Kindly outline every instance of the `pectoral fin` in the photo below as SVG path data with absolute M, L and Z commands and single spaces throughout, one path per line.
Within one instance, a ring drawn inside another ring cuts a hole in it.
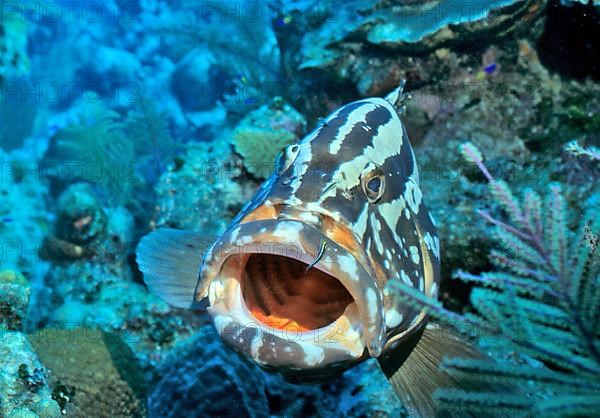
M 486 357 L 457 333 L 436 324 L 428 324 L 420 334 L 416 334 L 399 349 L 385 354 L 379 358 L 379 363 L 411 417 L 421 417 L 426 418 L 438 416 L 440 412 L 437 409 L 433 399 L 433 393 L 440 388 L 452 388 L 475 389 L 475 384 L 466 379 L 460 379 L 450 374 L 439 365 L 444 357 L 476 358 L 480 359 Z
M 163 228 L 152 232 L 143 238 L 137 248 L 136 257 L 138 265 L 144 276 L 144 280 L 150 291 L 160 297 L 172 306 L 180 308 L 198 308 L 194 298 L 194 292 L 197 284 L 200 267 L 202 261 L 204 240 L 201 234 L 194 232 Z

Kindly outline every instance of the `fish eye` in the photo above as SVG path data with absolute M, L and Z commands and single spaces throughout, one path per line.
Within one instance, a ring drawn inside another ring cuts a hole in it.
M 276 160 L 275 167 L 277 174 L 281 174 L 287 170 L 291 166 L 295 160 L 297 156 L 299 151 L 299 146 L 296 144 L 286 146 L 278 156 Z
M 367 198 L 370 203 L 375 203 L 382 197 L 385 186 L 385 177 L 381 171 L 378 167 L 373 167 L 370 163 L 365 169 L 361 175 L 361 183 L 363 191 Z
M 379 193 L 379 191 L 381 184 L 381 180 L 379 177 L 375 177 L 368 181 L 367 186 L 368 190 L 374 193 Z

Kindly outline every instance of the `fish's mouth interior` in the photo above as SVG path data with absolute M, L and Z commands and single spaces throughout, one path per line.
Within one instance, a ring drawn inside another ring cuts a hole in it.
M 315 267 L 309 269 L 307 264 L 296 259 L 276 254 L 254 253 L 249 256 L 246 262 L 241 279 L 242 296 L 249 311 L 256 319 L 269 326 L 280 329 L 294 329 L 304 331 L 322 328 L 334 322 L 343 315 L 346 309 L 354 300 L 348 291 L 338 279 Z

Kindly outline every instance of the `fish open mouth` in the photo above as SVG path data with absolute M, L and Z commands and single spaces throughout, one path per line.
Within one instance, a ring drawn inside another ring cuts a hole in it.
M 348 291 L 339 280 L 323 271 L 292 258 L 279 255 L 258 253 L 249 255 L 242 277 L 242 294 L 247 307 L 254 317 L 264 323 L 279 329 L 283 329 L 292 326 L 299 330 L 307 331 L 325 327 L 333 323 L 344 314 L 345 309 L 355 301 Z
M 274 219 L 254 221 L 242 224 L 222 236 L 212 249 L 212 256 L 207 259 L 203 269 L 203 279 L 208 282 L 209 311 L 220 335 L 227 343 L 264 366 L 299 370 L 331 366 L 361 360 L 367 350 L 372 357 L 380 355 L 385 335 L 382 296 L 370 274 L 350 253 L 316 228 L 301 221 Z M 318 258 L 319 247 L 326 248 Z

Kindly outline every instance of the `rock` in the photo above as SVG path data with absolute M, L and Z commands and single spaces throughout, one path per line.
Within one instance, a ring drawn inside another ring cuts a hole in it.
M 0 184 L 0 232 L 2 257 L 0 257 L 0 270 L 13 269 L 20 272 L 33 282 L 42 277 L 48 266 L 38 255 L 44 236 L 49 228 L 50 215 L 46 208 L 46 197 L 48 193 L 48 189 L 45 183 L 44 171 L 30 155 L 21 156 L 15 152 L 6 155 L 0 148 L 0 157 L 2 180 Z
M 82 261 L 52 267 L 47 275 L 45 284 L 49 290 L 46 298 L 48 302 L 47 306 L 39 306 L 37 310 L 43 310 L 42 323 L 49 323 L 61 327 L 77 326 L 94 327 L 120 335 L 127 344 L 134 348 L 139 361 L 145 366 L 151 366 L 162 357 L 168 354 L 170 348 L 180 340 L 187 337 L 197 326 L 197 322 L 203 321 L 202 317 L 176 311 L 156 296 L 152 295 L 142 284 L 134 282 L 130 271 L 109 263 Z
M 45 329 L 28 336 L 41 361 L 50 371 L 49 383 L 64 414 L 71 416 L 96 416 L 100 413 L 107 416 L 145 417 L 145 381 L 134 355 L 130 348 L 117 336 L 94 329 L 86 328 L 76 328 L 72 329 Z
M 268 404 L 265 392 L 265 385 L 261 375 L 254 366 L 239 357 L 232 351 L 221 344 L 218 335 L 207 326 L 191 341 L 182 348 L 168 361 L 162 366 L 162 378 L 153 389 L 149 397 L 149 416 L 165 418 L 218 416 L 229 417 L 268 417 Z
M 29 284 L 23 275 L 12 270 L 0 271 L 0 330 L 21 331 L 27 319 L 27 314 L 30 292 Z
M 3 17 L 0 23 L 0 83 L 13 77 L 25 74 L 29 68 L 29 60 L 27 54 L 27 20 L 21 13 L 16 5 L 3 5 Z
M 158 380 L 151 390 L 148 403 L 150 417 L 196 417 L 213 415 L 242 417 L 291 416 L 317 416 L 321 417 L 338 416 L 352 417 L 379 416 L 400 416 L 403 412 L 402 405 L 375 360 L 366 361 L 342 374 L 322 383 L 296 385 L 286 382 L 280 375 L 263 371 L 257 366 L 243 358 L 222 343 L 212 326 L 204 326 L 197 335 L 173 352 L 169 359 L 160 366 Z
M 157 195 L 157 212 L 153 224 L 157 227 L 167 227 L 200 231 L 206 236 L 206 250 L 211 245 L 214 239 L 223 232 L 233 218 L 251 197 L 258 183 L 242 179 L 242 169 L 239 160 L 233 155 L 229 139 L 231 132 L 227 131 L 210 143 L 189 143 L 183 155 L 166 169 L 155 188 Z
M 60 239 L 76 244 L 81 245 L 88 244 L 102 235 L 106 226 L 107 221 L 106 216 L 98 200 L 93 193 L 90 185 L 86 183 L 76 183 L 69 186 L 60 196 L 58 200 L 58 210 L 55 235 Z
M 182 60 L 177 66 L 171 77 L 171 91 L 185 111 L 204 111 L 209 110 L 216 105 L 218 100 L 223 98 L 224 94 L 232 91 L 234 86 L 228 81 L 229 77 L 215 62 L 214 57 L 208 52 L 199 52 L 195 50 Z M 228 89 L 228 83 L 231 84 Z
M 509 182 L 516 192 L 528 186 L 542 191 L 551 180 L 574 178 L 578 173 L 562 153 L 562 146 L 572 138 L 587 138 L 584 143 L 594 142 L 600 121 L 596 116 L 600 107 L 598 86 L 590 81 L 582 82 L 564 80 L 543 67 L 536 51 L 530 42 L 523 39 L 504 45 L 503 49 L 491 47 L 484 51 L 477 66 L 462 72 L 459 65 L 451 64 L 447 82 L 410 91 L 413 96 L 403 119 L 407 125 L 416 124 L 421 136 L 411 137 L 420 169 L 421 187 L 426 202 L 437 224 L 442 250 L 442 272 L 447 279 L 457 269 L 475 272 L 486 268 L 489 264 L 490 237 L 485 232 L 488 226 L 476 214 L 476 209 L 497 210 L 490 200 L 485 180 L 478 170 L 464 162 L 458 151 L 458 145 L 465 140 L 471 141 L 483 151 L 493 175 Z M 573 201 L 584 201 L 589 192 L 589 181 L 579 180 L 582 185 L 573 189 L 580 198 L 573 197 Z M 457 63 L 460 57 L 453 51 L 443 51 L 448 63 Z M 448 289 L 461 285 L 455 281 L 444 281 Z M 484 71 L 491 62 L 495 64 L 494 71 Z M 464 306 L 454 306 L 460 311 Z
M 52 398 L 52 392 L 48 384 L 46 371 L 36 355 L 26 336 L 20 333 L 0 331 L 0 416 L 5 417 L 60 418 L 61 414 L 59 406 Z
M 285 71 L 292 82 L 316 93 L 310 96 L 304 95 L 293 102 L 303 113 L 312 117 L 320 116 L 314 108 L 320 103 L 320 113 L 326 112 L 358 96 L 383 96 L 396 87 L 401 79 L 408 80 L 408 90 L 425 85 L 434 86 L 442 80 L 448 80 L 451 62 L 435 50 L 454 51 L 460 55 L 457 64 L 464 67 L 474 64 L 469 62 L 469 53 L 481 50 L 527 31 L 540 32 L 545 2 L 541 0 L 512 0 L 460 4 L 447 0 L 430 0 L 423 4 L 410 1 L 394 2 L 383 0 L 372 3 L 355 0 L 347 3 L 343 9 L 335 10 L 313 6 L 294 15 L 289 26 L 282 29 L 275 28 L 282 46 Z

